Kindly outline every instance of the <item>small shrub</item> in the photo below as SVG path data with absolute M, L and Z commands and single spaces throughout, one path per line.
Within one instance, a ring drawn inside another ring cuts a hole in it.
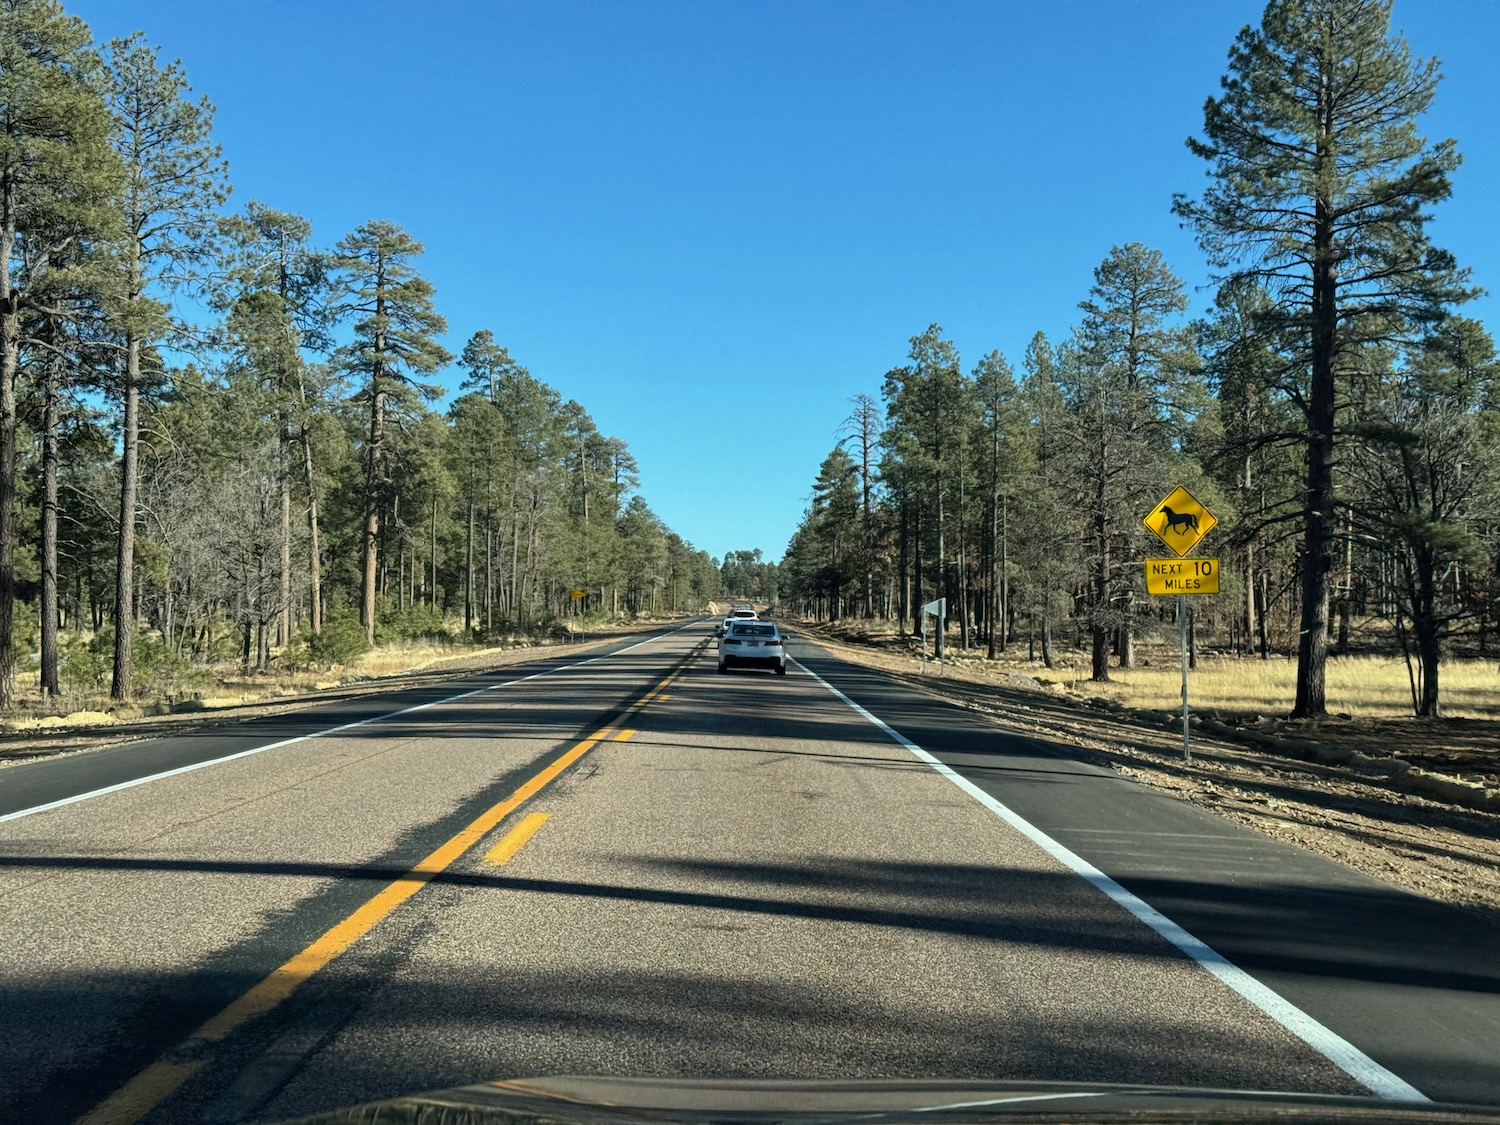
M 306 636 L 306 650 L 311 663 L 322 666 L 345 665 L 368 650 L 368 644 L 364 628 L 354 614 L 338 613 L 327 616 L 320 633 Z
M 208 663 L 220 663 L 239 662 L 243 654 L 244 638 L 242 622 L 225 623 L 219 622 L 219 628 L 212 634 L 201 657 Z
M 208 686 L 213 681 L 208 671 L 181 657 L 169 648 L 163 638 L 156 634 L 137 632 L 132 647 L 132 663 L 134 695 L 153 697 L 176 697 Z
M 177 655 L 158 634 L 137 629 L 132 643 L 131 662 L 133 695 L 140 697 L 161 697 L 178 696 L 207 686 L 213 681 L 208 670 Z M 113 671 L 115 631 L 108 625 L 87 639 L 77 635 L 67 635 L 61 638 L 59 675 L 65 690 L 77 694 L 87 694 L 109 688 Z
M 377 619 L 377 637 L 383 643 L 394 641 L 428 641 L 447 642 L 450 638 L 445 627 L 443 611 L 431 606 L 415 605 L 403 611 L 394 610 L 387 605 L 382 607 L 382 611 Z
M 29 602 L 17 600 L 13 604 L 12 631 L 12 640 L 13 650 L 21 659 L 31 663 L 39 662 L 40 636 L 40 617 L 37 607 Z
M 112 671 L 113 629 L 105 629 L 91 639 L 76 634 L 69 634 L 60 639 L 60 661 L 59 674 L 62 686 L 69 694 L 85 694 L 97 691 L 105 687 Z M 102 646 L 97 643 L 101 637 L 107 637 L 107 644 Z

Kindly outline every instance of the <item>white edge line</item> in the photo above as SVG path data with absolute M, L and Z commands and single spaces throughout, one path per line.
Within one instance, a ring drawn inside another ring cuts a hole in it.
M 1124 1091 L 1106 1090 L 1104 1091 L 1078 1091 L 994 1098 L 968 1102 L 919 1107 L 911 1112 L 931 1113 L 990 1106 L 1047 1101 L 1118 1096 L 1126 1093 L 1137 1094 L 1141 1092 L 1137 1090 Z
M 1169 918 L 890 726 L 797 660 L 800 668 L 848 706 L 1065 866 L 1075 872 L 1194 961 L 1378 1097 L 1394 1101 L 1429 1102 L 1424 1094 L 1204 943 Z
M 1140 1098 L 1157 1097 L 1175 1092 L 1169 1087 L 1157 1088 L 1129 1086 L 1119 1089 L 1069 1091 L 1054 1093 L 993 1098 L 969 1102 L 917 1107 L 912 1112 L 929 1113 L 998 1105 L 1082 1098 L 1105 1097 Z M 1325 1101 L 1337 1106 L 1343 1095 L 1309 1092 L 1252 1090 L 1212 1090 L 1216 1094 L 1227 1094 L 1238 1097 L 1301 1099 Z
M 336 734 L 366 725 L 377 723 L 528 681 L 554 675 L 600 661 L 613 658 L 692 626 L 690 624 L 647 638 L 614 652 L 589 658 L 549 670 L 486 686 L 399 710 L 255 747 L 227 755 L 140 777 L 42 804 L 0 815 L 0 824 L 194 771 L 310 740 Z

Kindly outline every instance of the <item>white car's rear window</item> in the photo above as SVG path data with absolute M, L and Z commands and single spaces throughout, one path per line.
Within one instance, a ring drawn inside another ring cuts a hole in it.
M 738 636 L 774 636 L 776 632 L 776 626 L 767 624 L 763 625 L 759 624 L 737 623 L 733 628 L 733 633 Z

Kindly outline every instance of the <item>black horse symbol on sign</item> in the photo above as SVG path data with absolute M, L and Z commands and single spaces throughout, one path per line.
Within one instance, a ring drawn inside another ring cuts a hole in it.
M 1170 507 L 1163 505 L 1162 511 L 1166 518 L 1166 525 L 1164 532 L 1171 532 L 1175 527 L 1181 535 L 1190 532 L 1197 532 L 1199 527 L 1199 520 L 1196 514 L 1189 513 L 1177 514 Z

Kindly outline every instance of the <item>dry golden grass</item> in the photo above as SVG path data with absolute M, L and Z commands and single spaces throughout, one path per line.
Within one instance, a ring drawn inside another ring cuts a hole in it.
M 1174 631 L 1168 644 L 1153 637 L 1142 638 L 1136 654 L 1143 665 L 1129 671 L 1110 666 L 1111 682 L 1099 683 L 1089 681 L 1089 653 L 1059 648 L 1057 666 L 1051 669 L 1025 659 L 1026 643 L 1009 645 L 1008 653 L 992 664 L 981 657 L 982 648 L 963 654 L 949 637 L 949 673 L 979 681 L 1004 670 L 1022 673 L 1081 695 L 1107 697 L 1133 707 L 1174 710 L 1180 706 L 1180 661 Z M 1277 654 L 1267 661 L 1252 657 L 1203 655 L 1189 677 L 1190 704 L 1196 712 L 1281 717 L 1290 712 L 1295 698 L 1296 661 Z M 1330 657 L 1327 670 L 1327 702 L 1329 711 L 1364 719 L 1410 718 L 1413 712 L 1407 666 L 1399 655 Z M 1500 661 L 1451 659 L 1443 662 L 1440 674 L 1440 700 L 1444 715 L 1453 718 L 1500 719 Z M 893 622 L 847 622 L 822 630 L 905 657 L 913 642 L 900 638 Z
M 359 656 L 348 664 L 332 671 L 278 672 L 264 676 L 243 673 L 237 666 L 216 670 L 214 691 L 205 693 L 203 703 L 208 709 L 301 694 L 354 682 L 377 679 L 430 670 L 441 670 L 449 663 L 479 664 L 511 662 L 537 646 L 525 644 L 489 647 L 459 644 L 393 643 L 382 645 Z
M 1189 699 L 1194 711 L 1230 714 L 1284 715 L 1291 710 L 1295 696 L 1296 661 L 1280 658 L 1269 659 L 1218 657 L 1200 657 L 1197 668 L 1189 673 Z M 1411 691 L 1406 665 L 1399 656 L 1358 656 L 1330 657 L 1327 668 L 1327 699 L 1329 711 L 1359 718 L 1398 718 L 1412 715 Z M 1150 666 L 1127 670 L 1110 668 L 1111 683 L 1090 683 L 1086 668 L 1076 666 L 1063 677 L 1049 676 L 1082 693 L 1107 697 L 1132 706 L 1170 710 L 1180 706 L 1180 667 L 1176 653 L 1149 654 Z M 1500 715 L 1500 667 L 1494 661 L 1454 660 L 1443 663 L 1440 676 L 1441 703 L 1446 716 L 1458 718 L 1494 718 Z
M 345 678 L 356 677 L 380 677 L 427 669 L 458 657 L 475 658 L 507 651 L 507 648 L 413 643 L 383 645 L 360 656 L 344 669 Z
M 236 664 L 216 666 L 209 670 L 210 680 L 197 693 L 197 703 L 204 711 L 284 699 L 347 684 L 442 668 L 447 664 L 509 663 L 525 656 L 532 646 L 481 647 L 460 644 L 394 643 L 375 648 L 341 668 L 293 672 L 280 669 L 264 675 L 246 672 Z M 71 693 L 56 701 L 43 702 L 39 694 L 39 674 L 32 670 L 17 676 L 21 697 L 31 712 L 8 717 L 2 726 L 9 730 L 29 730 L 131 719 L 160 712 L 167 704 L 148 699 L 128 704 L 116 703 L 103 691 Z

